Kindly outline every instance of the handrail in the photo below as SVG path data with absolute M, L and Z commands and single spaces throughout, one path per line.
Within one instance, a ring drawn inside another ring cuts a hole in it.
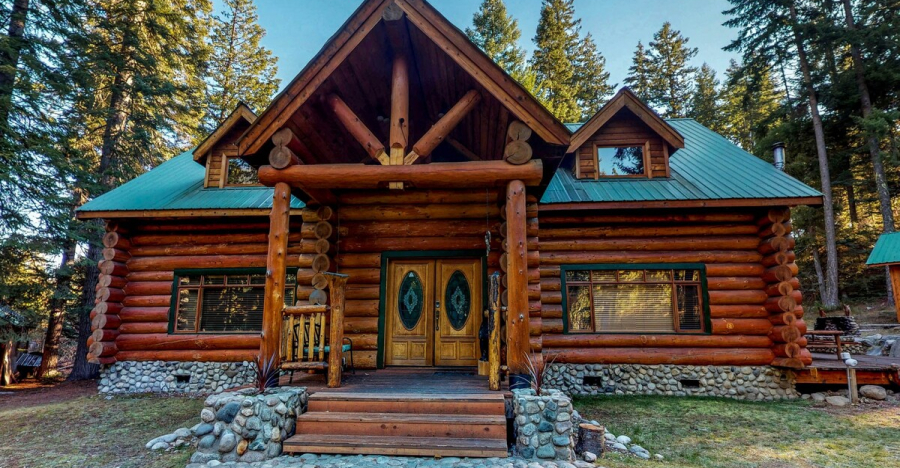
M 311 304 L 309 305 L 303 305 L 285 306 L 283 310 L 283 315 L 306 315 L 320 313 L 324 313 L 328 311 L 329 307 L 323 304 Z

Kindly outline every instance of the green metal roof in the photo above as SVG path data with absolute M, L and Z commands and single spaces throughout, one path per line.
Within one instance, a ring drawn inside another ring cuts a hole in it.
M 82 212 L 168 210 L 223 209 L 266 209 L 271 208 L 273 196 L 273 188 L 259 186 L 247 187 L 203 188 L 205 167 L 193 160 L 192 152 L 188 151 L 165 162 L 153 169 L 115 189 L 92 200 L 76 210 Z M 300 200 L 292 196 L 291 208 L 298 209 L 306 205 Z
M 670 155 L 671 177 L 650 179 L 621 179 L 577 180 L 569 169 L 563 168 L 557 171 L 540 203 L 615 202 L 753 199 L 821 197 L 821 193 L 777 169 L 770 164 L 741 149 L 720 135 L 691 119 L 667 119 L 668 123 L 684 136 L 686 146 Z M 581 124 L 566 124 L 574 132 Z
M 877 241 L 871 253 L 866 262 L 868 266 L 900 263 L 900 232 L 889 233 L 882 234 Z

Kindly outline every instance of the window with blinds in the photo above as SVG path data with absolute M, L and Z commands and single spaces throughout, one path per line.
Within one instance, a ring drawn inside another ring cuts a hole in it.
M 265 273 L 261 270 L 257 272 L 246 272 L 184 273 L 176 275 L 177 286 L 173 333 L 228 333 L 257 332 L 261 330 L 265 289 Z M 294 304 L 296 273 L 288 273 L 285 290 L 285 304 Z
M 613 269 L 608 268 L 598 269 L 568 270 L 564 272 L 567 312 L 567 332 L 574 333 L 705 333 L 705 325 L 701 273 L 699 269 L 647 269 L 628 267 Z

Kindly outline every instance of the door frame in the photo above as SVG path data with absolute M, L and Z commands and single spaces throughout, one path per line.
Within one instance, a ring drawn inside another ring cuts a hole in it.
M 439 259 L 469 258 L 481 261 L 482 301 L 482 306 L 488 303 L 487 272 L 487 253 L 483 250 L 453 250 L 449 251 L 387 251 L 381 253 L 381 260 L 379 294 L 378 334 L 376 364 L 378 369 L 382 369 L 386 366 L 384 354 L 386 343 L 385 331 L 386 323 L 386 310 L 388 270 L 388 265 L 391 260 L 402 259 Z

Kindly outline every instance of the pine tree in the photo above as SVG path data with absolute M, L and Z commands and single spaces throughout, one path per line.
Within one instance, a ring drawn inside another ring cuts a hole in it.
M 577 67 L 572 59 L 579 45 L 580 19 L 575 19 L 573 0 L 544 0 L 536 33 L 533 40 L 536 46 L 531 62 L 537 79 L 543 86 L 543 99 L 549 110 L 562 121 L 578 121 L 582 114 L 577 99 L 578 90 L 573 85 Z
M 704 63 L 696 74 L 694 88 L 687 116 L 692 118 L 709 128 L 717 132 L 721 132 L 722 128 L 722 115 L 720 115 L 720 99 L 719 82 L 716 77 L 716 73 L 708 64 Z
M 591 34 L 587 34 L 581 42 L 576 52 L 576 66 L 574 78 L 578 88 L 576 98 L 582 110 L 581 121 L 589 120 L 603 106 L 614 91 L 614 86 L 608 83 L 610 74 L 606 70 L 606 60 L 599 52 Z
M 692 91 L 692 78 L 697 69 L 689 65 L 689 61 L 698 53 L 698 49 L 687 46 L 689 39 L 681 35 L 680 31 L 672 29 L 670 22 L 665 22 L 659 31 L 654 34 L 654 40 L 650 42 L 649 60 L 650 80 L 650 103 L 658 109 L 664 117 L 668 118 L 685 116 Z
M 651 79 L 650 58 L 641 41 L 639 41 L 632 59 L 632 64 L 629 68 L 629 73 L 624 82 L 636 96 L 646 103 L 649 103 L 651 98 Z
M 280 80 L 275 77 L 277 70 L 277 58 L 267 49 L 260 45 L 260 41 L 265 35 L 265 31 L 257 22 L 258 18 L 253 0 L 224 0 L 224 10 L 218 15 L 212 16 L 209 44 L 212 50 L 208 68 L 206 110 L 203 120 L 203 133 L 211 133 L 220 122 L 224 120 L 239 102 L 243 102 L 258 112 L 267 106 L 280 84 Z
M 778 88 L 774 77 L 769 70 L 762 70 L 752 67 L 746 67 L 732 60 L 725 74 L 725 85 L 721 92 L 721 114 L 718 120 L 718 131 L 748 152 L 754 152 L 765 130 L 778 124 L 777 118 L 784 95 Z
M 497 64 L 512 76 L 521 75 L 525 68 L 525 52 L 517 45 L 521 35 L 517 20 L 508 13 L 503 0 L 483 0 L 478 10 L 473 16 L 473 26 L 465 31 L 468 37 Z

